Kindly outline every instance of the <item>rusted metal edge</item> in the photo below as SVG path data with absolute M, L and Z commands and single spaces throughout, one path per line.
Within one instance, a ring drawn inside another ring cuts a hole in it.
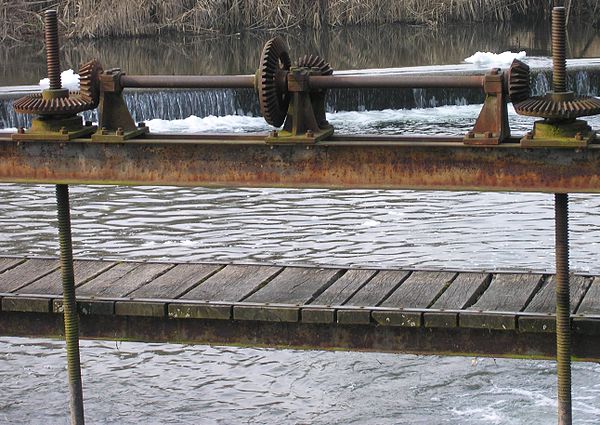
M 392 138 L 374 141 L 337 140 L 324 142 L 309 147 L 296 145 L 267 145 L 261 141 L 230 139 L 226 143 L 200 137 L 196 139 L 141 139 L 118 143 L 103 143 L 76 141 L 65 143 L 37 141 L 19 143 L 4 139 L 0 140 L 0 182 L 41 183 L 202 186 L 209 187 L 286 187 L 462 190 L 492 191 L 581 192 L 600 193 L 600 145 L 594 145 L 587 149 L 524 149 L 510 143 L 491 147 L 464 146 L 461 142 L 424 142 L 396 141 Z
M 551 359 L 555 354 L 555 340 L 553 334 L 497 331 L 493 329 L 404 327 L 363 325 L 348 326 L 300 322 L 197 319 L 187 319 L 154 317 L 81 314 L 80 319 L 81 338 L 159 342 L 209 344 L 285 348 L 341 350 L 351 350 L 421 354 L 506 357 Z M 9 311 L 0 313 L 0 335 L 48 337 L 60 337 L 62 333 L 62 317 L 58 314 L 45 314 Z M 584 333 L 575 332 L 573 336 L 573 360 L 586 361 L 600 361 L 600 353 L 597 349 L 600 340 L 598 332 Z M 589 325 L 589 321 L 576 325 L 582 328 Z

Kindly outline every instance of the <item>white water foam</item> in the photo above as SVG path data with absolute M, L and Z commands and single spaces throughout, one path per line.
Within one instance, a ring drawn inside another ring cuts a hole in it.
M 61 75 L 61 79 L 62 87 L 70 90 L 75 91 L 79 90 L 79 75 L 75 73 L 71 68 L 67 70 L 62 72 Z M 45 78 L 39 81 L 39 85 L 42 90 L 49 88 L 49 78 Z
M 517 53 L 509 51 L 501 52 L 503 53 L 481 52 L 479 51 L 463 60 L 464 62 L 474 64 L 483 67 L 502 67 L 509 66 L 514 59 L 522 60 L 526 58 L 527 55 L 525 51 L 521 51 Z

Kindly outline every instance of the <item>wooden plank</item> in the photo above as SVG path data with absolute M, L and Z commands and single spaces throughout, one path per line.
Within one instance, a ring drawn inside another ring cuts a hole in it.
M 406 271 L 401 271 L 383 270 L 385 271 L 380 271 L 351 297 L 344 305 L 353 306 L 377 306 L 387 297 L 409 276 L 410 272 Z
M 417 271 L 411 274 L 381 305 L 383 307 L 408 308 L 428 308 L 445 288 L 450 284 L 456 275 L 456 272 L 441 272 L 437 271 L 433 272 Z
M 120 263 L 103 273 L 77 288 L 76 292 L 78 296 L 95 297 L 124 297 L 138 288 L 154 279 L 174 266 L 170 264 L 148 263 Z
M 83 315 L 114 315 L 115 301 L 105 300 L 87 300 L 77 299 L 78 314 Z M 64 304 L 62 299 L 54 299 L 53 304 L 53 312 L 63 314 L 64 312 Z
M 282 270 L 282 267 L 270 266 L 229 265 L 224 268 L 181 297 L 183 299 L 191 299 L 209 301 L 224 301 L 231 302 L 242 301 L 271 279 Z
M 38 259 L 30 259 L 0 274 L 0 292 L 13 292 L 36 280 L 41 278 L 59 268 L 59 264 L 58 260 Z
M 523 310 L 531 299 L 541 284 L 543 276 L 540 274 L 521 274 L 504 273 L 495 275 L 490 284 L 488 289 L 484 292 L 474 305 L 468 308 L 474 310 L 514 312 L 518 312 Z
M 16 291 L 18 294 L 43 294 L 60 295 L 63 293 L 62 288 L 62 276 L 60 268 L 51 273 L 35 281 Z M 75 279 L 76 287 L 95 277 L 114 266 L 116 263 L 112 262 L 81 260 L 74 260 L 74 267 Z
M 307 323 L 324 323 L 329 324 L 334 323 L 335 319 L 335 309 L 331 308 L 317 307 L 306 307 L 301 309 L 301 321 Z
M 117 301 L 115 304 L 115 314 L 123 316 L 137 316 L 158 317 L 162 317 L 166 316 L 167 306 L 165 302 L 145 301 Z
M 246 306 L 242 305 L 233 307 L 233 316 L 234 320 L 253 321 L 284 322 L 299 322 L 299 308 L 295 307 L 273 306 Z
M 0 258 L 0 273 L 2 273 L 6 271 L 6 270 L 14 267 L 20 263 L 24 262 L 25 260 L 26 259 L 10 258 Z
M 129 296 L 135 298 L 156 298 L 173 299 L 179 297 L 223 267 L 222 265 L 202 264 L 179 264 L 153 280 L 130 293 Z
M 250 296 L 244 301 L 259 303 L 304 304 L 311 301 L 342 275 L 343 271 L 339 269 L 305 268 L 306 267 L 287 267 L 266 285 Z
M 224 304 L 196 303 L 170 303 L 168 307 L 168 314 L 170 318 L 181 319 L 204 319 L 227 320 L 231 319 L 232 315 L 232 306 Z
M 398 310 L 378 310 L 372 312 L 372 316 L 376 323 L 385 326 L 408 327 L 420 327 L 422 324 L 422 313 Z
M 491 279 L 491 275 L 486 273 L 460 273 L 452 282 L 431 307 L 435 309 L 449 309 L 460 310 L 472 304 L 486 288 Z
M 518 326 L 520 331 L 527 332 L 541 332 L 554 333 L 556 330 L 555 316 L 556 300 L 556 276 L 554 275 L 549 278 L 547 282 L 535 295 L 525 310 L 527 313 L 540 313 L 540 316 L 526 316 L 518 317 Z M 584 276 L 570 275 L 570 299 L 571 311 L 574 312 L 577 307 L 581 302 L 583 297 L 591 284 L 592 279 Z
M 342 305 L 347 301 L 364 285 L 378 272 L 375 270 L 369 270 L 353 269 L 348 271 L 336 281 L 311 303 L 315 305 Z
M 28 297 L 16 296 L 14 297 L 2 297 L 2 311 L 34 312 L 39 313 L 47 313 L 51 312 L 51 306 L 52 298 L 42 298 Z
M 465 310 L 459 314 L 459 326 L 465 328 L 480 328 L 498 330 L 507 330 L 514 331 L 517 327 L 517 313 L 497 313 L 493 312 L 485 313 L 474 311 Z
M 371 311 L 363 307 L 349 309 L 341 309 L 337 311 L 337 323 L 344 324 L 370 324 L 371 320 Z
M 556 304 L 556 276 L 552 275 L 547 282 L 535 295 L 524 311 L 529 312 L 537 312 L 551 314 L 555 314 Z M 583 297 L 591 284 L 592 278 L 575 275 L 571 275 L 569 280 L 570 282 L 570 299 L 571 311 L 574 312 L 577 307 L 581 302 Z
M 577 315 L 600 316 L 600 277 L 595 277 L 584 298 L 577 310 Z

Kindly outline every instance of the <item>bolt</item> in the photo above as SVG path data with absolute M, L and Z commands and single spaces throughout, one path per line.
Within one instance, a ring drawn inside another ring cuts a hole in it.
M 554 7 L 552 11 L 552 49 L 553 71 L 553 89 L 555 93 L 559 93 L 566 92 L 566 57 L 565 48 L 566 40 L 565 7 Z
M 470 131 L 467 134 L 467 138 L 472 139 L 476 136 L 475 135 L 474 132 Z
M 312 129 L 311 131 L 310 129 L 306 131 L 305 136 L 308 138 L 312 138 L 314 137 L 314 133 Z
M 59 50 L 59 39 L 57 14 L 56 10 L 46 10 L 44 18 L 44 29 L 46 53 L 47 71 L 50 83 L 50 90 L 57 90 L 62 88 L 60 67 Z
M 583 139 L 583 134 L 581 132 L 577 132 L 575 135 L 575 139 L 579 141 L 582 141 Z
M 123 128 L 119 127 L 116 131 L 116 135 L 121 136 L 125 135 L 124 134 L 124 132 Z
M 68 131 L 66 127 L 61 127 L 59 130 L 60 133 L 63 134 L 68 134 Z
M 101 130 L 101 134 L 103 135 L 107 135 L 108 133 L 107 129 L 106 127 L 102 127 Z
M 532 132 L 530 132 L 530 131 L 525 134 L 525 139 L 529 140 L 533 139 L 533 135 Z
M 273 138 L 277 138 L 278 136 L 278 132 L 276 130 L 272 130 L 271 132 L 270 130 L 269 136 Z
M 25 133 L 25 129 L 23 127 L 19 127 L 17 131 L 19 135 L 20 134 L 24 134 Z
M 491 131 L 487 131 L 486 133 L 485 131 L 485 137 L 487 138 L 491 138 L 493 137 L 493 133 Z

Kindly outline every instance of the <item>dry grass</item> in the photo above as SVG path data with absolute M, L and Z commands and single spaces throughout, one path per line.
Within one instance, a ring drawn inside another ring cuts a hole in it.
M 298 27 L 309 27 L 363 25 L 400 22 L 433 26 L 448 22 L 503 22 L 513 20 L 533 20 L 548 17 L 551 2 L 541 2 L 537 0 L 130 0 L 126 1 L 118 0 L 0 0 L 0 40 L 21 39 L 41 31 L 40 13 L 46 8 L 59 7 L 63 29 L 70 38 L 91 38 L 117 36 L 141 36 L 173 31 L 192 33 L 236 33 L 244 30 L 263 29 L 271 30 Z M 600 10 L 600 0 L 583 0 L 576 2 L 567 0 L 571 15 L 596 19 L 597 13 L 589 13 Z

